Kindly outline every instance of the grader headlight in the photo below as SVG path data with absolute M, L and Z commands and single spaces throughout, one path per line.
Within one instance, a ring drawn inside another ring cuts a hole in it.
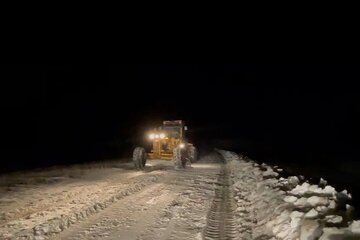
M 184 148 L 185 146 L 185 144 L 184 143 L 180 143 L 179 146 L 180 148 Z
M 164 139 L 166 137 L 164 133 L 162 133 L 159 135 L 160 139 Z
M 150 135 L 149 133 L 149 138 L 150 140 L 154 140 L 155 138 L 155 134 L 151 133 Z

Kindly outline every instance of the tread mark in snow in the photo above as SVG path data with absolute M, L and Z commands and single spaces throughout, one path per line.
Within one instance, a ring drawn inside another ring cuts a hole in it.
M 237 228 L 235 220 L 234 212 L 235 208 L 235 202 L 233 197 L 233 193 L 230 186 L 231 182 L 230 175 L 225 165 L 224 165 L 221 170 L 218 180 L 219 187 L 215 191 L 215 197 L 212 204 L 210 211 L 208 215 L 207 224 L 204 230 L 203 238 L 206 240 L 211 239 L 219 239 L 223 240 L 228 239 L 237 239 Z

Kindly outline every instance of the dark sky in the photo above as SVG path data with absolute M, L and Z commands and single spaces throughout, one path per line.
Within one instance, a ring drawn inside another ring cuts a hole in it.
M 331 161 L 338 161 L 340 155 L 342 159 L 357 160 L 356 153 L 359 146 L 359 89 L 356 84 L 360 76 L 359 65 L 329 64 L 138 64 L 109 65 L 93 64 L 40 65 L 1 65 L 1 136 L 2 166 L 13 166 L 78 162 L 104 158 L 129 155 L 133 146 L 142 143 L 144 131 L 166 119 L 182 119 L 188 122 L 190 138 L 201 148 L 217 146 L 238 150 L 256 158 L 267 159 L 304 159 L 321 161 L 331 156 Z

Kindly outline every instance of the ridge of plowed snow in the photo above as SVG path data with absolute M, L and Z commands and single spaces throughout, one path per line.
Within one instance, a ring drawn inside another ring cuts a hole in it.
M 339 198 L 351 198 L 347 191 L 339 193 L 333 187 L 328 185 L 323 188 L 317 185 L 311 185 L 306 182 L 299 184 L 298 178 L 293 176 L 286 179 L 282 178 L 278 178 L 278 174 L 269 166 L 265 164 L 259 165 L 250 160 L 246 160 L 241 156 L 229 151 L 219 150 L 232 172 L 234 182 L 233 186 L 238 206 L 236 213 L 239 229 L 240 239 L 259 239 L 263 240 L 270 239 L 286 239 L 293 240 L 297 239 L 304 240 L 321 239 L 321 240 L 337 238 L 335 239 L 343 239 L 346 237 L 353 237 L 350 239 L 360 239 L 360 224 L 356 221 L 343 222 L 343 217 L 332 214 L 340 212 L 336 209 Z

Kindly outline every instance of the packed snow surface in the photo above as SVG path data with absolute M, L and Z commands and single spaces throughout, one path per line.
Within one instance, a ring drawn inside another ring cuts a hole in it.
M 339 192 L 323 179 L 317 184 L 311 184 L 301 176 L 281 177 L 283 170 L 278 167 L 258 163 L 241 155 L 228 151 L 218 149 L 212 153 L 203 157 L 196 163 L 184 170 L 174 170 L 172 161 L 148 161 L 145 171 L 135 171 L 131 163 L 117 163 L 112 166 L 60 169 L 56 169 L 3 176 L 0 183 L 0 239 L 146 239 L 150 240 L 165 239 L 215 239 L 294 240 L 360 239 L 360 221 L 351 220 L 352 206 L 345 203 L 352 198 L 346 189 Z

